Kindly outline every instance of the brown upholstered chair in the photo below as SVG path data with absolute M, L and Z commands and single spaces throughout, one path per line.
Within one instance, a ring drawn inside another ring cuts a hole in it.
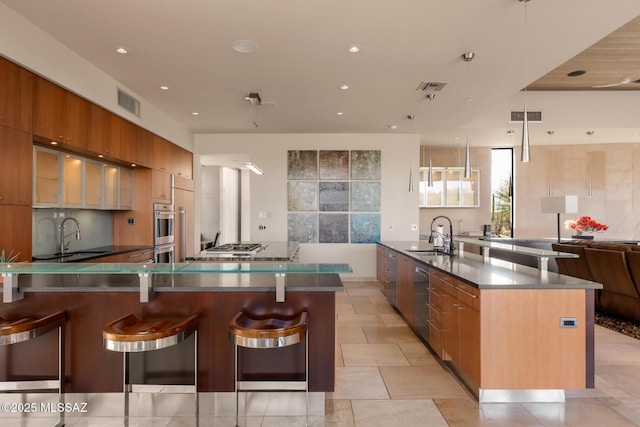
M 586 258 L 585 251 L 586 245 L 569 244 L 561 243 L 553 243 L 551 248 L 555 251 L 578 254 L 580 258 L 556 258 L 556 262 L 558 266 L 559 273 L 591 281 L 595 281 Z
M 602 244 L 597 245 L 612 248 L 616 247 L 620 250 L 610 249 L 600 249 L 594 244 L 590 247 L 585 249 L 586 258 L 595 280 L 604 286 L 597 302 L 600 309 L 613 315 L 633 321 L 640 322 L 640 294 L 632 278 L 627 262 L 627 253 L 631 251 L 629 245 L 620 245 L 610 244 L 606 245 Z

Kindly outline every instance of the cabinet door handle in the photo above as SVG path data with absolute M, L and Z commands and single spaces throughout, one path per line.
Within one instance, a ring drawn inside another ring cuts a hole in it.
M 478 296 L 467 291 L 460 287 L 456 287 L 458 290 L 473 298 L 473 299 L 477 299 L 478 297 Z

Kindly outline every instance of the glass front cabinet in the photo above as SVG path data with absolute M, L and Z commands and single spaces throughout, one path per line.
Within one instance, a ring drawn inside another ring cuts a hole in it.
M 430 208 L 437 207 L 456 208 L 479 207 L 480 173 L 480 169 L 472 169 L 470 178 L 464 178 L 464 168 L 456 167 L 431 167 L 432 181 L 432 186 L 428 186 L 429 168 L 421 168 L 419 185 L 420 189 L 420 207 Z

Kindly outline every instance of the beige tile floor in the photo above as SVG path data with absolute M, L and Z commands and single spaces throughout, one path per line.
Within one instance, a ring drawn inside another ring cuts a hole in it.
M 324 417 L 316 415 L 310 417 L 310 425 L 314 427 L 384 427 L 407 426 L 493 427 L 532 426 L 611 427 L 640 426 L 640 341 L 606 329 L 596 326 L 596 389 L 567 392 L 566 404 L 478 404 L 437 361 L 390 306 L 376 282 L 345 282 L 345 290 L 337 295 L 337 366 L 335 391 L 326 395 Z M 231 396 L 225 396 L 215 401 L 201 398 L 201 415 L 198 422 L 190 415 L 193 405 L 188 395 L 183 400 L 158 398 L 154 415 L 132 417 L 128 426 L 203 427 L 234 425 Z M 101 409 L 81 417 L 67 417 L 67 427 L 98 427 L 125 426 L 120 408 L 100 403 L 102 395 L 92 395 L 91 407 Z M 241 419 L 241 426 L 284 427 L 305 425 L 305 418 L 299 415 L 285 417 L 270 415 L 271 410 L 282 412 L 282 406 L 273 410 L 273 402 L 264 402 L 256 413 Z M 51 418 L 13 418 L 1 417 L 1 427 L 52 426 Z M 224 416 L 211 416 L 214 407 L 227 408 Z M 280 399 L 277 405 L 288 405 L 286 399 Z M 300 398 L 299 392 L 290 398 Z

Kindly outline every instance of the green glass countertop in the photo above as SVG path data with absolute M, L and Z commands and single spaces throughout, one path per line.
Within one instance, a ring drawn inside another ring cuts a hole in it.
M 39 263 L 14 263 L 0 264 L 0 274 L 7 274 L 146 274 L 192 274 L 215 273 L 270 273 L 293 274 L 329 274 L 352 273 L 351 267 L 347 264 L 308 264 L 286 263 L 171 263 Z

